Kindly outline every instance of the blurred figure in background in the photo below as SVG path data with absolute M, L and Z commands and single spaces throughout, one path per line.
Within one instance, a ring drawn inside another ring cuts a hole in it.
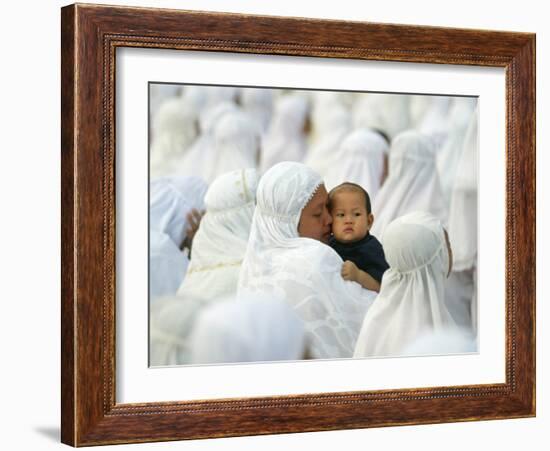
M 275 105 L 274 115 L 263 144 L 260 161 L 260 173 L 263 173 L 275 164 L 282 161 L 294 161 L 301 162 L 305 157 L 307 150 L 307 129 L 309 122 L 309 103 L 307 98 L 300 94 L 289 94 L 279 98 Z
M 379 192 L 373 204 L 373 210 L 376 220 L 373 226 L 372 233 L 377 236 L 382 236 L 387 225 L 396 218 L 413 211 L 422 211 L 431 213 L 446 224 L 448 212 L 441 191 L 438 174 L 435 166 L 434 143 L 429 137 L 414 131 L 406 131 L 397 136 L 392 142 L 389 159 L 389 175 Z
M 242 298 L 235 300 L 231 298 L 214 304 L 201 311 L 194 326 L 189 340 L 191 348 L 190 364 L 208 364 L 294 360 L 305 359 L 307 345 L 304 324 L 289 305 L 285 302 L 271 297 L 260 297 L 258 298 Z
M 204 209 L 204 197 L 207 187 L 206 183 L 198 177 L 163 177 L 152 180 L 150 187 L 149 218 L 149 234 L 150 238 L 149 249 L 149 276 L 150 302 L 161 296 L 175 294 L 185 275 L 188 264 L 188 255 L 183 249 L 185 241 L 188 236 L 189 222 L 188 215 L 194 210 L 200 211 Z
M 213 182 L 206 193 L 205 200 L 206 213 L 202 219 L 198 230 L 193 240 L 193 249 L 191 261 L 187 274 L 178 291 L 178 296 L 214 299 L 236 294 L 240 269 L 247 246 L 255 204 L 258 177 L 256 169 L 241 169 L 221 175 Z

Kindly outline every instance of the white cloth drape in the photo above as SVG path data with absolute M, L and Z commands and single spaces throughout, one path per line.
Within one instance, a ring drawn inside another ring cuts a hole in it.
M 173 296 L 166 296 L 158 299 L 150 307 L 149 327 L 150 331 L 149 340 L 149 362 L 151 366 L 163 366 L 188 364 L 190 360 L 191 348 L 189 338 L 198 314 L 210 303 L 200 298 Z
M 213 182 L 206 193 L 205 200 L 206 212 L 202 219 L 198 230 L 193 240 L 192 257 L 187 275 L 178 291 L 178 295 L 214 299 L 236 294 L 238 279 L 242 262 L 247 246 L 254 209 L 258 177 L 255 169 L 245 169 L 230 172 L 219 177 Z
M 389 156 L 389 174 L 383 185 L 379 191 L 373 205 L 374 224 L 371 230 L 375 236 L 382 236 L 386 227 L 393 219 L 413 211 L 423 211 L 431 213 L 446 224 L 448 211 L 443 199 L 438 174 L 435 166 L 433 141 L 429 137 L 414 131 L 407 131 L 397 136 L 392 143 Z
M 329 190 L 338 185 L 344 182 L 351 182 L 356 183 L 363 187 L 369 195 L 372 203 L 375 199 L 381 184 L 381 180 L 384 172 L 384 158 L 388 151 L 388 145 L 385 139 L 378 133 L 368 129 L 359 129 L 348 135 L 334 154 L 335 158 L 339 163 L 333 165 L 327 172 L 325 178 L 325 184 Z
M 243 169 L 257 166 L 260 148 L 260 133 L 255 123 L 249 115 L 240 110 L 223 112 L 215 124 L 212 136 L 205 145 L 196 151 L 187 159 L 181 162 L 180 172 L 193 173 L 200 176 L 209 183 L 224 173 L 237 169 Z
M 394 138 L 399 133 L 409 128 L 410 122 L 410 117 L 409 96 L 396 94 L 363 94 L 359 100 L 353 105 L 353 120 L 355 128 L 369 128 L 383 132 L 390 140 Z
M 269 169 L 261 179 L 257 191 L 257 204 L 253 218 L 249 242 L 241 271 L 238 294 L 243 295 L 275 297 L 288 302 L 304 322 L 312 357 L 319 358 L 351 357 L 362 318 L 376 296 L 373 292 L 364 289 L 357 283 L 343 280 L 340 273 L 343 262 L 333 249 L 317 240 L 299 237 L 298 226 L 302 211 L 322 183 L 320 176 L 305 165 L 292 162 L 282 162 Z
M 458 271 L 473 268 L 477 255 L 477 190 L 478 178 L 477 174 L 478 130 L 477 113 L 471 117 L 458 166 L 451 197 L 451 205 L 449 219 L 449 237 L 453 246 L 454 269 Z
M 190 364 L 201 364 L 294 360 L 303 359 L 305 352 L 305 332 L 303 323 L 287 303 L 273 299 L 252 298 L 235 300 L 230 298 L 211 305 L 199 314 L 189 340 L 191 349 Z
M 181 175 L 196 175 L 207 174 L 216 157 L 216 152 L 214 140 L 214 131 L 217 124 L 225 114 L 232 113 L 239 111 L 237 105 L 232 102 L 222 102 L 214 106 L 206 109 L 199 115 L 199 122 L 200 134 L 183 157 L 174 163 L 174 173 Z
M 353 357 L 388 356 L 406 355 L 405 347 L 426 333 L 439 332 L 456 326 L 444 303 L 444 286 L 449 266 L 449 256 L 442 224 L 438 219 L 424 212 L 414 212 L 399 218 L 389 224 L 382 238 L 386 258 L 390 267 L 383 275 L 379 296 L 365 316 Z
M 153 302 L 160 297 L 175 294 L 185 275 L 189 264 L 189 260 L 186 253 L 181 251 L 171 239 L 168 235 L 157 231 L 151 231 L 149 244 L 150 248 L 149 259 L 149 294 L 151 302 Z
M 453 187 L 449 220 L 449 237 L 453 250 L 453 272 L 450 278 L 451 283 L 446 294 L 446 303 L 457 322 L 465 327 L 470 327 L 472 331 L 477 332 L 477 259 L 478 215 L 477 189 L 478 181 L 477 173 L 478 137 L 478 130 L 477 111 L 475 111 L 470 120 L 459 161 Z
M 332 102 L 323 102 L 315 105 L 313 112 L 313 121 L 316 139 L 314 143 L 310 146 L 309 150 L 304 160 L 305 164 L 313 169 L 326 179 L 326 176 L 332 167 L 342 165 L 342 161 L 337 158 L 335 150 L 340 146 L 344 138 L 351 132 L 352 126 L 352 117 L 350 111 L 340 103 Z
M 273 111 L 273 106 L 274 102 L 273 97 L 273 90 L 262 88 L 241 88 L 240 95 L 240 102 L 244 111 L 248 113 L 259 129 L 261 134 L 266 133 L 270 122 Z
M 198 177 L 186 176 L 175 176 L 173 177 L 161 177 L 152 180 L 150 184 L 150 197 L 149 208 L 150 230 L 167 234 L 179 248 L 185 238 L 185 230 L 187 226 L 186 214 L 193 209 L 204 210 L 204 198 L 207 188 L 205 181 Z
M 174 97 L 163 102 L 152 119 L 151 136 L 150 167 L 151 176 L 155 177 L 173 174 L 175 163 L 185 156 L 198 134 L 197 113 L 195 109 L 184 101 L 181 97 Z

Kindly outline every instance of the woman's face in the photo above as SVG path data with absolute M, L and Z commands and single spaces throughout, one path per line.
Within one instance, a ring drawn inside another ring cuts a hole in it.
M 332 219 L 327 207 L 328 199 L 328 195 L 325 186 L 321 185 L 318 189 L 315 194 L 302 211 L 298 226 L 298 232 L 300 237 L 306 237 L 327 243 L 330 236 Z

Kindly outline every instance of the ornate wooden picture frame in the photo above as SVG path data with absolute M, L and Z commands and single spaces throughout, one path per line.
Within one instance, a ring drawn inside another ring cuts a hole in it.
M 534 34 L 320 20 L 75 4 L 62 8 L 62 339 L 62 407 L 61 434 L 63 443 L 78 446 L 188 439 L 492 419 L 535 416 L 535 38 Z M 506 301 L 506 382 L 499 384 L 346 392 L 251 398 L 121 404 L 116 402 L 115 303 L 116 266 L 115 243 L 115 81 L 116 49 L 122 47 L 306 56 L 423 63 L 454 64 L 505 68 L 506 74 Z

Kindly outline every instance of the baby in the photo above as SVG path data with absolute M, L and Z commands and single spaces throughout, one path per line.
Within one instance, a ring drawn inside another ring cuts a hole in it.
M 369 234 L 374 218 L 372 213 L 369 195 L 360 185 L 354 183 L 346 182 L 332 189 L 329 194 L 329 207 L 332 218 L 332 231 L 333 235 L 328 243 L 341 257 L 344 261 L 341 274 L 344 279 L 357 282 L 365 288 L 374 291 L 379 291 L 382 275 L 389 266 L 386 261 L 381 243 L 373 236 Z

